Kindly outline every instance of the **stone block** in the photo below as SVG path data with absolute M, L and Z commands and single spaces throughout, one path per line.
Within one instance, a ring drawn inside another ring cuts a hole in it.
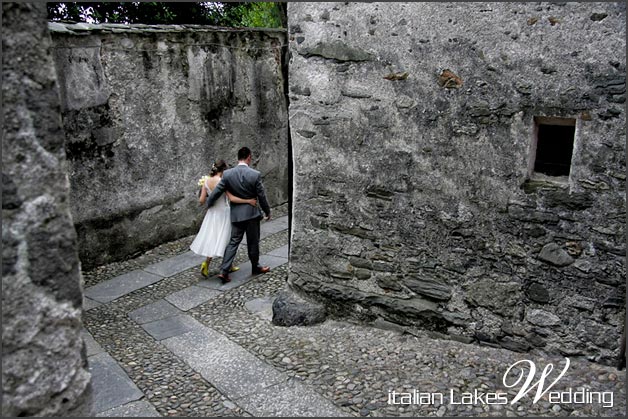
M 283 217 L 273 218 L 269 221 L 265 221 L 261 222 L 260 227 L 260 238 L 263 239 L 269 236 L 277 233 L 283 231 L 288 230 L 289 226 L 289 221 L 288 216 L 281 216 Z
M 98 413 L 95 417 L 105 417 L 109 418 L 116 417 L 159 417 L 161 416 L 154 406 L 147 401 L 140 400 L 132 402 Z
M 283 246 L 273 250 L 272 251 L 267 253 L 270 256 L 278 257 L 287 259 L 289 255 L 288 253 L 289 247 L 289 245 L 285 245 Z
M 84 342 L 86 350 L 86 356 L 88 357 L 99 354 L 105 352 L 103 348 L 99 345 L 93 337 L 87 330 L 83 329 L 81 333 L 82 338 Z
M 135 270 L 106 281 L 97 284 L 85 290 L 85 296 L 102 303 L 108 303 L 129 293 L 157 282 L 164 278 L 160 276 L 140 270 Z
M 311 47 L 304 47 L 297 51 L 306 57 L 319 56 L 324 58 L 331 59 L 341 62 L 354 62 L 367 61 L 372 59 L 372 55 L 364 50 L 363 49 L 351 46 L 341 41 L 334 41 L 330 42 L 320 42 Z
M 220 294 L 220 292 L 216 290 L 197 286 L 190 286 L 167 296 L 166 300 L 181 310 L 187 311 L 201 304 L 206 302 Z
M 499 282 L 489 279 L 482 279 L 467 286 L 465 300 L 472 305 L 481 306 L 505 315 L 510 315 L 514 313 L 516 306 L 521 300 L 521 285 L 514 282 Z
M 372 269 L 373 265 L 373 261 L 363 258 L 353 257 L 349 257 L 349 263 L 353 266 L 357 268 Z
M 253 313 L 258 315 L 263 319 L 271 321 L 273 316 L 273 311 L 272 309 L 275 298 L 274 296 L 268 296 L 247 301 L 244 305 L 246 309 Z
M 544 304 L 550 302 L 550 295 L 548 291 L 545 287 L 538 283 L 532 283 L 525 291 L 527 296 L 533 301 Z
M 438 300 L 450 300 L 452 291 L 450 287 L 441 280 L 440 281 L 432 278 L 418 276 L 412 277 L 404 278 L 403 282 L 406 287 L 418 294 L 423 295 Z
M 142 328 L 156 340 L 158 341 L 184 334 L 195 329 L 198 323 L 196 320 L 186 315 L 177 315 L 152 322 L 141 324 Z
M 376 283 L 380 288 L 388 290 L 399 291 L 403 290 L 403 287 L 401 285 L 401 281 L 398 277 L 391 275 L 377 275 Z M 369 272 L 370 277 L 370 272 L 366 270 L 362 270 L 362 272 Z
M 165 300 L 161 299 L 130 312 L 128 315 L 132 320 L 139 324 L 143 324 L 182 314 L 181 311 Z
M 287 381 L 287 377 L 243 348 L 234 343 L 219 333 L 196 322 L 189 333 L 167 339 L 161 343 L 200 374 L 223 394 L 231 400 L 235 400 L 253 395 L 267 388 Z
M 92 385 L 94 393 L 94 403 L 93 408 L 96 413 L 102 412 L 142 398 L 144 395 L 112 357 L 106 353 L 102 353 L 89 358 L 89 369 L 92 375 Z
M 539 259 L 555 266 L 562 267 L 567 266 L 573 263 L 574 259 L 561 247 L 555 243 L 547 243 L 541 250 L 538 256 Z
M 543 327 L 554 326 L 561 324 L 561 319 L 553 313 L 544 310 L 536 309 L 531 309 L 526 311 L 526 320 L 530 323 L 539 326 Z
M 252 275 L 250 262 L 247 262 L 240 265 L 240 270 L 229 274 L 229 276 L 231 281 L 225 284 L 222 284 L 221 280 L 215 276 L 198 282 L 197 285 L 202 287 L 209 288 L 220 291 L 224 291 L 229 290 L 248 282 L 255 277 Z M 261 255 L 259 261 L 260 265 L 264 266 L 268 266 L 272 269 L 288 263 L 288 259 L 282 257 L 272 256 L 268 255 Z
M 359 268 L 354 271 L 356 279 L 360 280 L 364 280 L 369 279 L 372 275 L 371 270 Z
M 337 407 L 329 400 L 315 392 L 310 390 L 303 384 L 295 380 L 281 383 L 275 386 L 265 388 L 251 395 L 235 400 L 239 405 L 253 416 L 260 417 L 347 417 L 345 413 Z
M 90 310 L 97 307 L 101 305 L 102 304 L 98 302 L 86 297 L 84 297 L 83 300 L 83 310 L 86 311 Z
M 498 341 L 499 345 L 506 349 L 516 352 L 528 352 L 531 348 L 530 344 L 527 341 L 520 339 L 508 337 L 504 337 Z
M 147 266 L 144 271 L 163 277 L 169 277 L 199 265 L 205 260 L 205 257 L 197 255 L 191 251 L 188 252 L 172 257 L 160 262 Z
M 325 307 L 319 304 L 313 303 L 305 300 L 289 290 L 283 290 L 274 301 L 272 306 L 273 312 L 273 316 L 272 320 L 273 324 L 280 326 L 304 326 L 316 324 L 324 321 L 326 317 L 326 311 Z

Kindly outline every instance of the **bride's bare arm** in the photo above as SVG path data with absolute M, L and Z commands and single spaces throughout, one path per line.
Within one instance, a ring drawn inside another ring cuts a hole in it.
M 207 191 L 206 187 L 202 186 L 201 189 L 199 200 L 200 205 L 204 205 L 207 198 Z
M 226 193 L 228 198 L 230 202 L 244 204 L 248 204 L 254 206 L 258 205 L 257 204 L 257 200 L 255 198 L 249 199 L 243 199 L 236 196 L 227 191 Z

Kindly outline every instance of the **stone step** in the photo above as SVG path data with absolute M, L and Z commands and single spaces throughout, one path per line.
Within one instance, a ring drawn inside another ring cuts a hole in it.
M 152 417 L 159 417 L 161 416 L 152 404 L 146 401 L 140 400 L 141 401 L 136 401 L 120 406 L 105 411 L 97 414 L 96 417 L 106 417 L 110 418 L 115 417 L 141 417 L 145 418 Z
M 198 266 L 205 260 L 205 257 L 198 255 L 191 251 L 169 258 L 157 263 L 148 266 L 144 268 L 144 271 L 165 277 L 170 277 L 187 270 L 193 267 Z
M 289 225 L 289 220 L 288 216 L 282 216 L 267 222 L 263 220 L 260 224 L 260 240 L 262 240 L 269 236 L 288 229 Z M 241 243 L 241 244 L 247 244 L 246 235 Z
M 102 303 L 110 302 L 120 297 L 136 290 L 153 284 L 163 279 L 163 276 L 151 273 L 141 270 L 135 270 L 106 281 L 100 283 L 86 289 L 84 295 L 90 299 Z
M 141 324 L 141 327 L 156 340 L 158 341 L 181 335 L 187 333 L 192 330 L 194 330 L 197 322 L 192 317 L 181 314 L 182 315 L 171 316 L 152 322 Z
M 105 351 L 97 342 L 89 332 L 85 328 L 81 332 L 81 336 L 85 344 L 86 354 L 88 357 L 105 352 Z
M 112 357 L 104 351 L 88 358 L 89 370 L 92 375 L 93 401 L 93 409 L 95 413 L 100 413 L 126 404 L 130 402 L 138 400 L 144 396 L 141 391 Z
M 141 325 L 181 314 L 181 311 L 164 299 L 161 299 L 146 305 L 127 314 L 132 320 Z
M 288 259 L 289 253 L 289 245 L 287 244 L 283 246 L 275 249 L 268 253 L 267 255 L 271 256 L 280 257 Z
M 265 417 L 276 416 L 307 416 L 334 417 L 345 416 L 332 403 L 304 384 L 288 377 L 216 331 L 197 322 L 190 323 L 192 331 L 165 340 L 160 342 L 190 366 L 227 397 L 252 415 Z
M 220 294 L 220 291 L 205 287 L 201 287 L 193 285 L 176 292 L 166 297 L 166 300 L 178 308 L 183 311 L 187 311 L 203 303 Z
M 209 288 L 220 291 L 225 291 L 236 287 L 248 282 L 253 279 L 251 265 L 248 261 L 240 265 L 240 270 L 230 274 L 229 276 L 231 281 L 225 284 L 222 284 L 220 279 L 216 276 L 212 276 L 207 279 L 202 280 L 197 283 L 198 286 Z M 259 262 L 261 266 L 268 266 L 272 269 L 282 265 L 288 262 L 288 258 L 266 255 L 261 255 Z

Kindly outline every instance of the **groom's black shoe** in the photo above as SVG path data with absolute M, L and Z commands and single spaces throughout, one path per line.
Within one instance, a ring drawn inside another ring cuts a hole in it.
M 262 266 L 264 267 L 257 267 L 252 269 L 252 275 L 258 275 L 266 273 L 270 271 L 270 267 L 266 266 Z
M 231 281 L 231 280 L 228 275 L 229 274 L 222 274 L 222 273 L 217 275 L 218 278 L 221 279 L 222 284 L 225 284 Z

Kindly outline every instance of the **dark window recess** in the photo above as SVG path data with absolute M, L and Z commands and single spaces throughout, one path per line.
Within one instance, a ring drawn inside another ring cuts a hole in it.
M 540 123 L 538 126 L 537 139 L 536 155 L 534 167 L 534 172 L 541 173 L 550 176 L 569 176 L 573 149 L 575 130 L 575 120 L 573 125 L 553 125 Z

